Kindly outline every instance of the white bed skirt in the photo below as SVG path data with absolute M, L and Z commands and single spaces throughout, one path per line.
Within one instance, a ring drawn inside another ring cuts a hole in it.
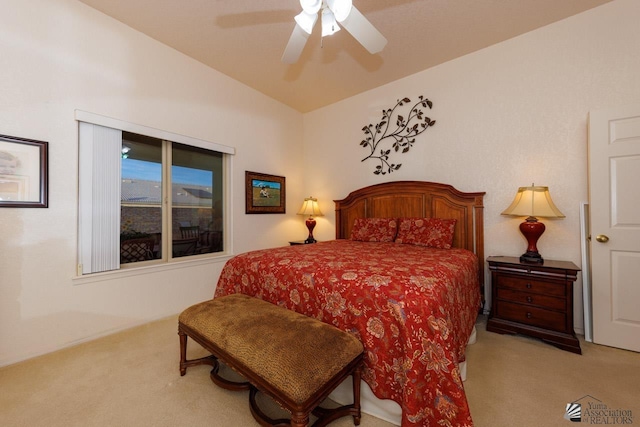
M 394 401 L 387 399 L 380 399 L 375 396 L 368 385 L 362 380 L 361 387 L 361 411 L 391 423 L 400 427 L 402 413 L 400 405 Z M 343 382 L 330 394 L 329 398 L 342 405 L 350 404 L 353 400 L 352 381 L 350 377 Z M 467 362 L 466 360 L 459 365 L 462 380 L 465 381 L 467 373 Z M 477 335 L 475 325 L 469 339 L 468 345 L 475 344 Z

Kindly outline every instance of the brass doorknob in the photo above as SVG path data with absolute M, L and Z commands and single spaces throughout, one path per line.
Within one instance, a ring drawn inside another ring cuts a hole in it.
M 605 243 L 609 241 L 609 240 L 608 236 L 604 235 L 597 235 L 595 240 L 601 243 Z

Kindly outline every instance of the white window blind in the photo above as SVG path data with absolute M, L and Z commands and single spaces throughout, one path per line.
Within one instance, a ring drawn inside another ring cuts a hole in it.
M 79 159 L 80 163 L 79 188 L 79 247 L 81 274 L 93 273 L 117 269 L 120 267 L 119 250 L 120 214 L 120 183 L 121 165 L 122 131 L 88 123 L 80 122 L 79 133 Z

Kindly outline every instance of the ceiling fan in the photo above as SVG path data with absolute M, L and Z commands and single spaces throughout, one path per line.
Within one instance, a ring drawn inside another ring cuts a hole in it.
M 322 37 L 328 36 L 340 30 L 339 24 L 343 27 L 361 44 L 372 54 L 378 53 L 383 49 L 387 42 L 386 38 L 367 20 L 361 12 L 352 5 L 352 0 L 300 0 L 303 11 L 294 18 L 296 23 L 282 57 L 282 62 L 291 64 L 297 61 L 310 35 L 319 15 L 321 15 Z

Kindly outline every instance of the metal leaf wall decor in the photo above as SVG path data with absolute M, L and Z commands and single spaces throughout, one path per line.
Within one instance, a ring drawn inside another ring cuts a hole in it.
M 401 114 L 401 108 L 412 102 L 406 97 L 398 101 L 392 109 L 382 110 L 382 120 L 376 125 L 370 124 L 362 128 L 366 136 L 359 144 L 370 151 L 369 155 L 361 160 L 375 159 L 379 162 L 373 173 L 377 175 L 384 175 L 400 169 L 401 163 L 391 163 L 390 156 L 394 153 L 407 153 L 416 141 L 416 136 L 421 134 L 430 127 L 435 125 L 436 121 L 427 116 L 423 110 L 432 108 L 432 102 L 423 96 L 419 96 L 419 101 L 414 104 L 406 117 Z M 390 148 L 385 148 L 387 142 L 391 143 Z

